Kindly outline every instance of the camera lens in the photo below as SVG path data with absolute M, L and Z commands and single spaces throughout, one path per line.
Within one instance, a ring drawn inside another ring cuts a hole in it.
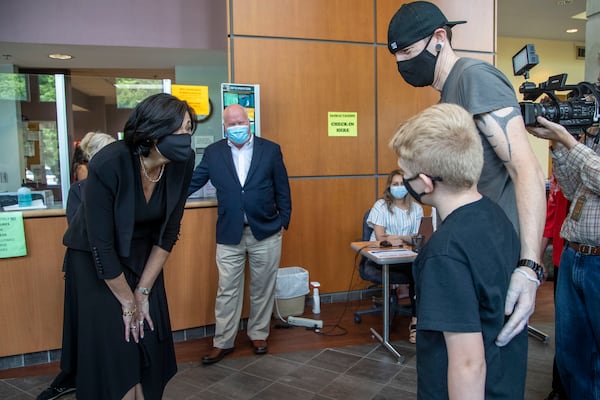
M 522 102 L 521 104 L 520 102 L 521 112 L 526 126 L 537 126 L 537 117 L 540 116 L 545 118 L 551 121 L 558 122 L 558 110 L 556 106 L 552 103 L 542 103 Z
M 595 107 L 594 102 L 578 100 L 572 101 L 546 102 L 540 103 L 524 102 L 520 103 L 522 115 L 526 126 L 536 126 L 537 122 L 536 118 L 540 116 L 549 120 L 567 127 L 574 126 L 590 126 L 593 122 Z

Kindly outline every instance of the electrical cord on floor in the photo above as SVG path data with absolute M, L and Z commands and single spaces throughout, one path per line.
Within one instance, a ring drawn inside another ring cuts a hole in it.
M 356 272 L 359 268 L 358 260 L 361 255 L 361 251 L 370 247 L 377 248 L 380 246 L 375 246 L 371 244 L 362 247 L 357 250 L 354 259 L 354 266 L 351 277 L 346 294 L 347 298 L 346 298 L 344 307 L 336 323 L 332 324 L 324 325 L 322 329 L 315 329 L 315 333 L 325 336 L 342 336 L 348 333 L 347 329 L 340 325 L 340 323 L 348 308 L 351 301 L 350 298 L 350 293 L 352 289 L 355 276 Z M 337 329 L 343 331 L 339 333 L 332 333 Z M 327 326 L 331 328 L 329 330 L 325 330 Z
M 277 299 L 275 299 L 274 304 L 275 302 L 275 307 L 277 316 L 280 320 L 290 327 L 290 326 L 287 322 L 281 315 L 278 305 Z
M 323 328 L 315 328 L 307 327 L 304 329 L 313 331 L 317 334 L 324 336 L 342 336 L 348 333 L 347 329 L 340 325 L 340 323 L 348 308 L 351 302 L 350 297 L 350 293 L 353 287 L 353 280 L 354 282 L 356 272 L 359 268 L 359 257 L 362 257 L 361 252 L 363 250 L 370 247 L 375 248 L 379 248 L 379 246 L 371 244 L 368 244 L 358 249 L 355 254 L 354 261 L 354 266 L 346 295 L 347 296 L 344 307 L 336 323 L 332 324 L 323 325 Z M 295 327 L 289 324 L 281 315 L 277 301 L 275 301 L 276 315 L 284 324 L 278 323 L 274 326 L 277 329 L 287 329 Z M 332 333 L 337 330 L 342 330 L 338 333 Z

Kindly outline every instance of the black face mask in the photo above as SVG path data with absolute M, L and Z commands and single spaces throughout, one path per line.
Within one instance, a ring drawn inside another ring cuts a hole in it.
M 398 70 L 400 74 L 406 82 L 415 87 L 422 87 L 429 86 L 433 83 L 436 63 L 438 55 L 434 55 L 427 51 L 427 47 L 432 38 L 431 36 L 422 52 L 413 58 L 405 61 L 398 61 L 397 64 Z
M 419 193 L 418 193 L 414 190 L 410 184 L 411 181 L 415 180 L 420 176 L 417 173 L 414 177 L 410 178 L 407 179 L 403 177 L 403 183 L 406 188 L 408 192 L 418 203 L 423 204 L 424 204 L 421 199 L 422 196 L 426 194 L 425 192 Z M 431 179 L 434 185 L 435 185 L 435 181 L 442 181 L 442 177 L 434 177 L 424 174 L 427 176 Z
M 423 204 L 421 200 L 421 196 L 425 194 L 425 192 L 420 193 L 420 194 L 415 191 L 410 184 L 410 181 L 412 181 L 418 178 L 418 174 L 413 177 L 408 179 L 407 179 L 403 177 L 403 183 L 408 192 L 418 203 Z
M 191 135 L 186 133 L 180 134 L 173 134 L 165 136 L 156 143 L 156 147 L 160 154 L 172 162 L 184 162 L 189 158 L 191 151 Z

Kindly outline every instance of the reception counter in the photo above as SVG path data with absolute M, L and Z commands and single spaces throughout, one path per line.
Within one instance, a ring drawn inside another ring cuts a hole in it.
M 25 354 L 61 348 L 64 280 L 61 270 L 65 248 L 62 244 L 62 238 L 67 226 L 64 210 L 58 209 L 23 211 L 27 256 L 0 260 L 0 357 Z M 217 215 L 215 199 L 188 200 L 182 223 L 179 239 L 165 267 L 166 287 L 173 331 L 214 324 L 214 307 L 218 276 L 215 264 L 215 228 Z

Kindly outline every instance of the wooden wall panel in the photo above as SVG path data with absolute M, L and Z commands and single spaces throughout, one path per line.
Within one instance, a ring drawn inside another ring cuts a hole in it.
M 377 99 L 378 111 L 377 115 L 378 133 L 378 174 L 386 174 L 397 167 L 397 157 L 389 147 L 389 142 L 399 126 L 409 118 L 427 107 L 439 102 L 439 92 L 430 87 L 420 88 L 413 87 L 405 82 L 398 72 L 395 60 L 385 47 L 377 46 Z
M 305 38 L 360 42 L 374 42 L 374 0 L 237 0 L 232 0 L 233 8 L 233 35 L 242 35 Z
M 61 348 L 64 282 L 62 268 L 65 248 L 62 244 L 62 237 L 66 227 L 66 217 L 56 217 L 54 218 L 25 218 L 24 223 L 28 256 L 5 259 L 0 259 L 0 321 L 0 356 L 4 356 Z
M 360 239 L 362 232 L 362 219 L 365 211 L 369 209 L 376 199 L 375 178 L 371 177 L 355 178 L 297 179 L 291 180 L 292 204 L 293 208 L 290 229 L 284 233 L 284 239 L 281 266 L 299 266 L 309 271 L 310 280 L 320 281 L 322 293 L 328 293 L 348 291 L 353 271 L 355 253 L 350 247 L 351 242 Z M 358 276 L 356 270 L 354 278 L 356 283 Z
M 261 87 L 261 130 L 263 137 L 273 140 L 281 145 L 289 176 L 343 175 L 372 174 L 375 168 L 374 137 L 375 128 L 374 113 L 374 51 L 372 46 L 322 42 L 280 40 L 274 39 L 236 38 L 233 46 L 235 67 L 234 72 L 235 82 L 246 83 L 259 83 Z M 329 137 L 327 130 L 328 111 L 349 111 L 358 113 L 358 137 Z
M 182 223 L 179 239 L 170 255 L 164 270 L 170 313 L 172 329 L 177 330 L 206 325 L 214 323 L 214 309 L 218 278 L 218 273 L 215 260 L 216 244 L 216 221 L 217 215 L 216 208 L 202 208 L 186 209 Z
M 495 0 L 431 0 L 431 2 L 437 4 L 449 21 L 466 20 L 466 24 L 458 25 L 453 31 L 453 38 L 452 42 L 453 48 L 458 49 L 474 51 L 491 52 L 495 51 L 496 22 L 495 13 Z M 377 0 L 377 42 L 387 44 L 387 33 L 390 20 L 402 4 L 411 2 L 406 0 Z

